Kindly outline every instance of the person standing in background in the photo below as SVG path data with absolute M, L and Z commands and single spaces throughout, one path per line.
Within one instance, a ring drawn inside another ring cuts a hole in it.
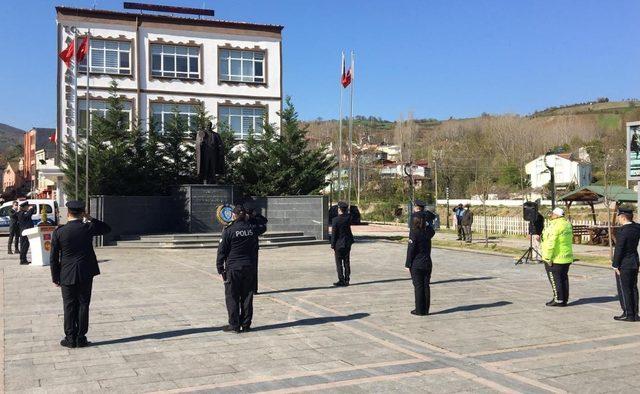
M 9 215 L 10 219 L 9 233 L 8 246 L 8 254 L 20 253 L 18 246 L 20 238 L 20 231 L 17 214 L 19 210 L 18 202 L 14 201 L 12 204 L 12 208 Z M 14 247 L 12 251 L 12 244 L 14 244 Z
M 464 209 L 463 204 L 460 203 L 453 209 L 454 217 L 456 224 L 458 240 L 464 240 L 464 229 L 462 225 L 462 218 L 464 211 Z
M 464 239 L 466 243 L 472 243 L 472 234 L 473 214 L 470 209 L 470 204 L 466 204 L 464 208 L 463 215 L 462 213 L 461 223 L 463 227 L 464 235 Z

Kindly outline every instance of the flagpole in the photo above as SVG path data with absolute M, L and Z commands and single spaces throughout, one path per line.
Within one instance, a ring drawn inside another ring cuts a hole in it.
M 338 146 L 338 202 L 340 200 L 342 189 L 341 175 L 342 171 L 342 121 L 343 116 L 342 112 L 343 104 L 343 95 L 344 87 L 342 86 L 342 82 L 341 80 L 339 85 L 340 93 L 339 121 Z M 344 52 L 342 52 L 341 69 L 341 79 L 345 71 L 344 68 Z
M 91 128 L 90 113 L 90 70 L 91 64 L 90 41 L 90 28 L 87 31 L 87 47 L 85 56 L 87 60 L 86 81 L 86 125 L 85 160 L 85 204 L 86 212 L 90 214 L 89 197 L 89 141 Z
M 77 30 L 78 29 L 74 28 L 73 48 L 74 80 L 74 129 L 75 133 L 74 138 L 75 162 L 75 198 L 77 201 L 79 194 L 79 183 L 78 178 L 79 174 L 78 161 L 78 102 L 78 95 L 77 80 L 78 70 L 77 51 L 78 47 L 77 42 Z
M 349 129 L 349 172 L 348 199 L 349 211 L 350 213 L 351 199 L 351 194 L 353 166 L 352 146 L 353 144 L 353 106 L 354 84 L 355 80 L 354 67 L 354 53 L 355 52 L 351 51 L 351 73 L 350 106 Z

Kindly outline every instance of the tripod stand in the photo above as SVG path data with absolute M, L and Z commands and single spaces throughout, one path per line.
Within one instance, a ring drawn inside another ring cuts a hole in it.
M 533 248 L 532 241 L 532 235 L 530 235 L 530 245 L 528 248 L 520 258 L 515 263 L 515 265 L 522 264 L 532 264 L 533 261 L 540 260 L 541 256 L 538 251 Z M 534 253 L 536 258 L 538 259 L 534 259 Z

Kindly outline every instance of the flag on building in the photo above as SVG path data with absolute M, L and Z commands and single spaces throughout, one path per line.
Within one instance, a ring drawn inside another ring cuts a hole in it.
M 71 61 L 74 57 L 75 45 L 75 39 L 73 39 L 64 50 L 59 53 L 59 58 L 64 61 L 67 67 L 70 67 Z M 80 44 L 76 53 L 75 54 L 77 62 L 81 62 L 85 58 L 88 52 L 89 39 L 86 35 Z
M 55 144 L 57 143 L 57 131 L 54 131 L 49 137 L 49 141 Z

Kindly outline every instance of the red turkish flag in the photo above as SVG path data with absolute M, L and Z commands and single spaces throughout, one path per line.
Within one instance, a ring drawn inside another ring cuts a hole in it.
M 74 57 L 75 40 L 72 40 L 64 50 L 59 53 L 59 58 L 64 61 L 67 67 L 70 67 L 72 58 Z
M 57 133 L 55 130 L 53 134 L 49 136 L 49 141 L 55 144 L 57 143 Z
M 341 83 L 344 89 L 345 88 L 351 83 L 351 69 L 345 71 L 346 67 L 345 63 L 344 52 L 342 55 L 342 62 Z
M 85 36 L 80 45 L 76 53 L 76 58 L 78 62 L 82 62 L 82 61 L 86 56 L 88 52 L 89 46 L 89 40 L 88 36 Z

